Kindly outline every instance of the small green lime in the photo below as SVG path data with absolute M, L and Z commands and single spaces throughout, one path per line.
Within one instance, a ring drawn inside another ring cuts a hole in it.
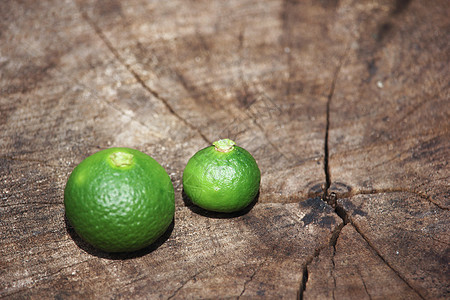
M 173 186 L 169 176 L 161 165 L 149 156 L 137 150 L 126 148 L 110 148 L 98 152 L 86 158 L 74 169 L 69 178 L 64 191 L 64 202 L 67 219 L 81 238 L 95 247 L 107 252 L 128 252 L 141 249 L 151 244 L 166 231 L 173 219 L 175 207 Z
M 188 161 L 183 174 L 183 187 L 186 194 L 191 200 L 195 204 L 205 209 L 218 212 L 233 212 L 238 211 L 246 207 L 250 204 L 257 194 L 259 189 L 261 176 L 257 163 L 251 154 L 243 148 L 236 146 L 234 142 L 228 139 L 224 139 L 215 142 L 210 146 L 199 151 Z

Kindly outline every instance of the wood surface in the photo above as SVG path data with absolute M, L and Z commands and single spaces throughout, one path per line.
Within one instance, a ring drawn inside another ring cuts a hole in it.
M 308 299 L 448 299 L 450 295 L 449 245 L 450 241 L 449 189 L 450 125 L 449 119 L 450 3 L 446 0 L 422 1 L 418 0 L 222 1 L 6 1 L 0 2 L 0 297 L 14 299 L 215 299 L 219 298 Z M 113 255 L 96 250 L 81 240 L 64 217 L 63 193 L 66 180 L 75 166 L 96 151 L 117 145 L 135 148 L 153 156 L 166 170 L 174 183 L 176 208 L 174 224 L 155 244 L 137 253 Z M 185 164 L 194 153 L 214 141 L 227 136 L 252 153 L 262 170 L 261 193 L 248 209 L 232 215 L 208 213 L 196 207 L 183 195 L 181 178 Z

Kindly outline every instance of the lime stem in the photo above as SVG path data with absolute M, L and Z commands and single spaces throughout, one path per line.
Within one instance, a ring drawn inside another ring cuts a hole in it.
M 221 139 L 221 140 L 214 142 L 213 145 L 215 146 L 215 150 L 219 151 L 220 152 L 229 152 L 233 150 L 236 143 L 233 141 L 229 139 Z
M 109 157 L 113 164 L 118 167 L 124 167 L 132 165 L 134 156 L 131 154 L 123 152 L 114 152 L 116 153 L 112 153 Z

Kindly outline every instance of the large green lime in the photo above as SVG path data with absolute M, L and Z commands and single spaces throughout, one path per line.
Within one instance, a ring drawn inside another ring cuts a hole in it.
M 250 204 L 257 194 L 259 189 L 261 176 L 257 163 L 251 154 L 243 148 L 236 146 L 234 142 L 228 139 L 216 141 L 213 145 L 199 151 L 188 161 L 183 174 L 183 187 L 186 194 L 191 200 L 195 204 L 205 209 L 218 212 L 233 212 L 238 211 L 246 207 Z
M 151 157 L 137 150 L 126 148 L 111 148 L 94 153 L 83 161 L 74 169 L 69 178 L 64 191 L 64 202 L 67 219 L 80 237 L 97 248 L 109 252 L 126 252 L 138 250 L 151 244 L 166 231 L 173 219 L 175 207 L 174 200 L 174 190 L 170 178 L 162 166 Z

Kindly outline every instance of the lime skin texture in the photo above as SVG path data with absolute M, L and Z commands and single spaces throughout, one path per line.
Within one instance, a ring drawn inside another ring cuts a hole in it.
M 137 150 L 128 148 L 110 148 L 98 152 L 86 158 L 75 168 L 69 177 L 64 192 L 64 201 L 66 216 L 76 233 L 84 240 L 99 249 L 108 252 L 129 252 L 141 249 L 151 244 L 165 232 L 173 220 L 175 208 L 173 185 L 167 173 L 159 163 L 149 156 Z
M 205 148 L 197 152 L 188 162 L 183 173 L 183 187 L 185 193 L 195 205 L 207 210 L 227 213 L 239 211 L 248 206 L 254 199 L 259 191 L 261 174 L 257 163 L 251 154 L 243 148 L 236 146 L 234 142 L 228 139 L 224 139 L 216 142 L 211 146 Z

